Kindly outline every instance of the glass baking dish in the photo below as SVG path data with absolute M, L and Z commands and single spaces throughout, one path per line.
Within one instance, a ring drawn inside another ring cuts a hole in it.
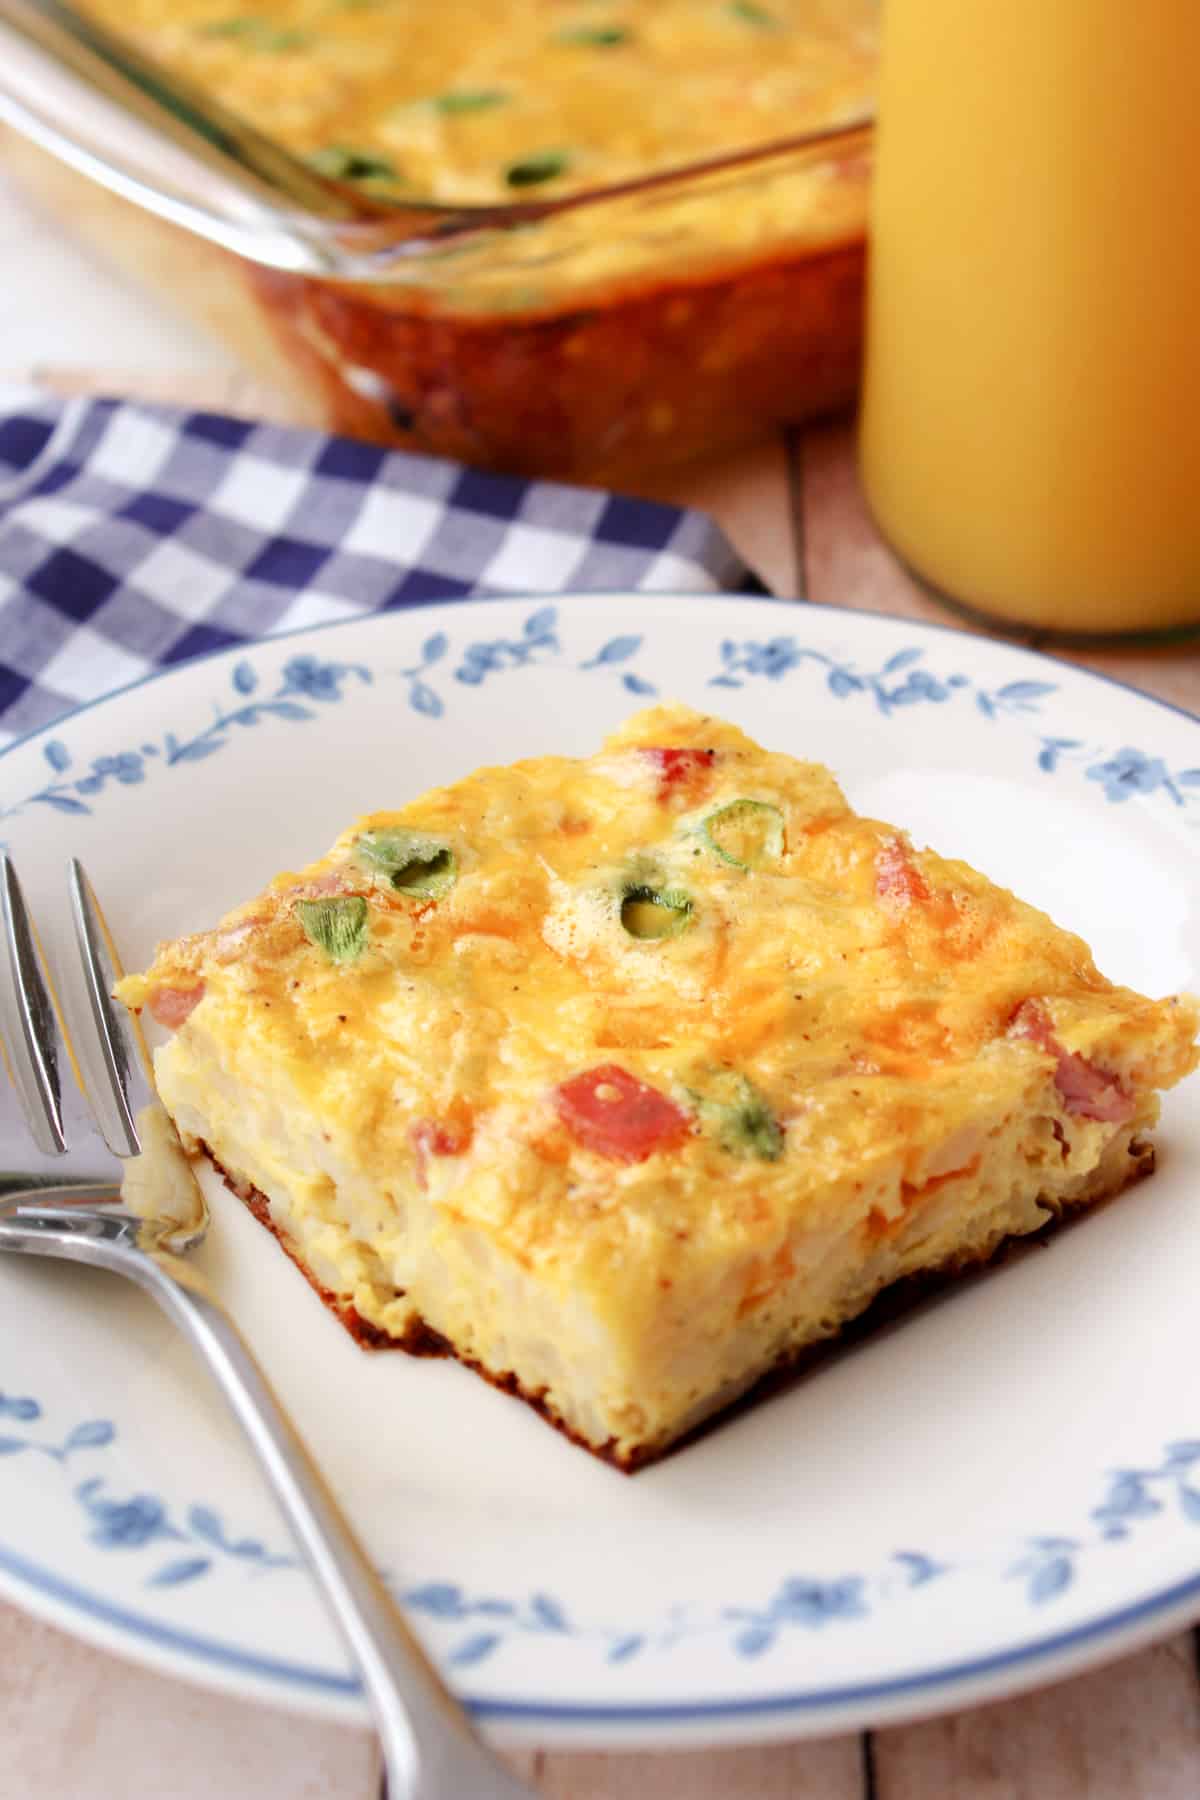
M 339 431 L 508 471 L 616 482 L 754 440 L 771 430 L 841 406 L 853 397 L 859 372 L 866 202 L 871 142 L 869 103 L 838 128 L 554 201 L 470 207 L 390 203 L 327 178 L 57 0 L 0 0 L 0 155 L 6 168 L 78 233 L 232 342 L 247 363 L 294 397 L 303 416 Z

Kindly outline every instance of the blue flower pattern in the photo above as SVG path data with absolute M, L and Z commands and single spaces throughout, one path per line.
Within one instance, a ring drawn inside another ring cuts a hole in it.
M 459 1668 L 482 1663 L 516 1635 L 549 1634 L 594 1641 L 610 1663 L 622 1663 L 715 1629 L 726 1632 L 735 1655 L 748 1659 L 763 1656 L 790 1630 L 814 1631 L 860 1619 L 888 1595 L 920 1588 L 955 1571 L 922 1551 L 895 1551 L 886 1570 L 871 1579 L 855 1572 L 827 1581 L 789 1575 L 763 1605 L 725 1608 L 718 1616 L 696 1619 L 677 1609 L 658 1629 L 635 1631 L 580 1625 L 550 1596 L 537 1592 L 522 1600 L 468 1596 L 453 1583 L 428 1582 L 399 1591 L 405 1604 L 453 1633 L 448 1661 Z M 234 704 L 215 704 L 213 721 L 187 738 L 169 732 L 162 741 L 100 757 L 78 772 L 68 746 L 56 737 L 43 746 L 51 781 L 1 817 L 38 803 L 64 813 L 90 814 L 92 800 L 109 786 L 143 783 L 152 765 L 171 767 L 204 759 L 224 748 L 233 732 L 271 720 L 307 723 L 373 677 L 365 667 L 298 655 L 287 660 L 274 687 L 264 694 L 250 659 L 239 660 L 231 674 Z M 991 691 L 975 687 L 963 673 L 937 674 L 923 666 L 924 649 L 902 648 L 874 672 L 779 636 L 764 641 L 722 642 L 714 687 L 740 688 L 755 680 L 780 682 L 805 665 L 818 671 L 835 698 L 867 697 L 881 717 L 918 705 L 944 705 L 967 693 L 987 719 L 1038 712 L 1056 689 L 1046 682 L 1014 681 Z M 259 1572 L 300 1567 L 292 1554 L 272 1552 L 259 1540 L 231 1535 L 213 1508 L 196 1504 L 175 1520 L 164 1501 L 150 1493 L 115 1498 L 94 1475 L 73 1487 L 92 1544 L 105 1551 L 153 1552 L 148 1587 L 183 1587 L 224 1563 Z M 1101 1545 L 1120 1542 L 1168 1508 L 1200 1526 L 1200 1440 L 1169 1444 L 1158 1467 L 1113 1471 L 1104 1498 L 1090 1513 L 1093 1536 L 1033 1536 L 1006 1569 L 1035 1608 L 1050 1604 L 1075 1584 L 1081 1559 Z M 553 605 L 528 614 L 519 637 L 468 642 L 459 653 L 452 679 L 470 688 L 508 670 L 546 663 L 612 674 L 635 696 L 653 696 L 655 685 L 630 666 L 643 646 L 640 635 L 617 636 L 577 662 L 566 660 Z M 1163 760 L 1129 745 L 1107 753 L 1070 737 L 1042 736 L 1036 764 L 1049 775 L 1074 762 L 1112 805 L 1161 794 L 1181 808 L 1200 781 L 1200 768 L 1172 772 Z M 109 1419 L 83 1420 L 59 1441 L 3 1429 L 39 1425 L 43 1409 L 32 1396 L 0 1393 L 0 1460 L 28 1452 L 61 1465 L 112 1446 L 117 1431 Z M 451 639 L 441 630 L 425 640 L 416 663 L 393 672 L 406 683 L 410 710 L 431 720 L 443 717 L 447 708 L 432 673 L 449 665 Z
M 553 1595 L 536 1590 L 521 1598 L 469 1594 L 453 1581 L 426 1581 L 412 1586 L 391 1582 L 406 1608 L 434 1622 L 446 1639 L 446 1661 L 456 1669 L 480 1665 L 518 1637 L 551 1636 L 589 1646 L 609 1664 L 621 1664 L 705 1636 L 720 1634 L 743 1661 L 765 1656 L 790 1634 L 848 1627 L 898 1598 L 972 1569 L 939 1560 L 918 1549 L 895 1550 L 875 1573 L 849 1572 L 827 1579 L 789 1573 L 759 1605 L 743 1603 L 700 1613 L 674 1606 L 661 1621 L 637 1629 L 575 1620 Z M 214 1508 L 198 1503 L 177 1511 L 156 1494 L 115 1495 L 94 1472 L 72 1486 L 88 1542 L 101 1551 L 147 1555 L 145 1586 L 158 1590 L 180 1588 L 222 1567 L 252 1574 L 302 1570 L 301 1561 L 291 1553 L 270 1550 L 261 1540 L 231 1534 Z M 1200 1526 L 1200 1439 L 1168 1443 L 1158 1464 L 1147 1468 L 1113 1470 L 1101 1501 L 1089 1511 L 1089 1531 L 1077 1536 L 1043 1535 L 1028 1538 L 1018 1555 L 1001 1562 L 1002 1577 L 1023 1583 L 1027 1604 L 1040 1610 L 1073 1587 L 1083 1558 L 1133 1537 L 1138 1528 L 1173 1511 L 1189 1524 Z M 58 1440 L 29 1431 L 46 1424 L 42 1405 L 30 1395 L 0 1393 L 0 1419 L 27 1428 L 20 1434 L 0 1436 L 0 1459 L 25 1452 L 44 1456 L 61 1466 L 112 1448 L 119 1434 L 110 1419 L 79 1422 Z
M 43 748 L 44 758 L 54 778 L 14 807 L 0 808 L 0 817 L 10 817 L 36 803 L 72 815 L 89 815 L 94 811 L 90 801 L 112 782 L 124 786 L 141 784 L 155 760 L 167 768 L 200 761 L 226 747 L 233 730 L 255 727 L 270 718 L 299 724 L 320 717 L 320 709 L 341 701 L 349 679 L 370 684 L 372 674 L 362 666 L 321 660 L 311 655 L 295 655 L 286 662 L 273 692 L 259 693 L 259 675 L 248 658 L 238 661 L 229 677 L 236 705 L 214 705 L 214 719 L 187 738 L 168 731 L 160 743 L 144 743 L 135 750 L 98 756 L 84 772 L 75 772 L 71 751 L 61 739 L 51 739 Z
M 793 638 L 781 636 L 764 642 L 725 641 L 720 645 L 721 672 L 710 679 L 709 685 L 730 688 L 744 688 L 748 679 L 761 678 L 777 682 L 805 663 L 823 671 L 829 693 L 842 700 L 856 694 L 869 694 L 881 716 L 889 716 L 894 710 L 923 703 L 943 704 L 951 699 L 955 690 L 970 687 L 968 677 L 957 673 L 942 678 L 917 665 L 925 655 L 923 649 L 908 647 L 893 654 L 877 672 L 860 671 L 850 662 L 798 644 Z M 1007 703 L 1000 701 L 995 710 L 1002 710 Z
M 1118 1543 L 1131 1538 L 1138 1524 L 1165 1514 L 1171 1506 L 1190 1524 L 1200 1524 L 1200 1440 L 1180 1440 L 1167 1444 L 1161 1464 L 1147 1469 L 1120 1469 L 1110 1472 L 1105 1498 L 1088 1515 L 1099 1531 L 1099 1539 L 1046 1536 L 1031 1539 L 1023 1556 L 1009 1569 L 1009 1575 L 1025 1582 L 1028 1601 L 1038 1606 L 1064 1592 L 1075 1582 L 1080 1557 L 1099 1543 Z
M 60 737 L 47 741 L 42 752 L 52 779 L 12 807 L 0 808 L 0 818 L 10 817 L 35 804 L 78 816 L 93 813 L 92 801 L 109 787 L 141 784 L 154 766 L 172 768 L 202 760 L 226 747 L 235 732 L 273 720 L 296 725 L 318 719 L 326 708 L 346 701 L 355 686 L 374 680 L 368 668 L 300 654 L 288 658 L 272 690 L 261 692 L 259 674 L 249 656 L 238 660 L 230 675 L 234 704 L 215 702 L 211 722 L 186 737 L 169 731 L 162 740 L 98 757 L 86 768 L 76 769 L 70 748 Z M 972 697 L 978 713 L 992 721 L 1039 713 L 1058 688 L 1045 680 L 1016 680 L 988 690 L 961 672 L 939 673 L 925 666 L 923 647 L 900 648 L 875 671 L 799 642 L 789 634 L 763 640 L 723 641 L 711 687 L 739 689 L 759 680 L 778 683 L 807 667 L 823 678 L 827 691 L 838 700 L 867 699 L 880 717 Z M 556 606 L 547 604 L 528 613 L 517 636 L 467 641 L 457 652 L 443 629 L 425 639 L 416 662 L 387 672 L 405 684 L 408 707 L 426 720 L 445 718 L 449 701 L 438 683 L 444 676 L 469 689 L 515 669 L 543 665 L 611 676 L 632 696 L 650 699 L 659 690 L 634 664 L 645 646 L 641 634 L 621 634 L 576 660 L 566 653 Z M 1163 795 L 1179 808 L 1188 805 L 1191 790 L 1200 787 L 1200 768 L 1171 771 L 1162 758 L 1128 745 L 1111 752 L 1066 736 L 1041 736 L 1036 763 L 1046 775 L 1075 763 L 1111 804 Z
M 563 647 L 558 637 L 557 609 L 549 605 L 526 617 L 520 638 L 473 642 L 466 647 L 460 666 L 455 671 L 455 679 L 468 686 L 479 686 L 491 674 L 536 663 L 551 663 L 560 660 Z M 609 639 L 590 657 L 569 665 L 581 671 L 606 671 L 616 673 L 627 692 L 643 697 L 653 696 L 657 690 L 645 677 L 624 666 L 642 649 L 643 639 L 638 635 L 625 635 Z
M 466 646 L 460 665 L 454 672 L 455 679 L 465 685 L 479 687 L 489 675 L 505 669 L 523 667 L 535 662 L 548 660 L 562 650 L 557 633 L 557 615 L 555 607 L 545 607 L 528 616 L 524 621 L 521 638 L 473 642 Z
M 1107 800 L 1114 803 L 1121 803 L 1136 795 L 1149 795 L 1161 789 L 1165 791 L 1178 807 L 1186 803 L 1180 788 L 1200 785 L 1200 769 L 1184 770 L 1173 776 L 1161 758 L 1149 757 L 1138 749 L 1126 746 L 1103 762 L 1094 764 L 1086 770 L 1087 779 L 1102 783 Z
M 123 1548 L 138 1549 L 158 1538 L 178 1536 L 168 1524 L 165 1505 L 154 1496 L 139 1494 L 121 1502 L 105 1496 L 100 1478 L 92 1478 L 78 1485 L 74 1492 L 91 1520 L 90 1541 L 104 1549 Z
M 286 661 L 276 689 L 265 695 L 259 693 L 259 677 L 249 659 L 237 662 L 230 677 L 235 694 L 244 703 L 225 710 L 217 704 L 211 724 L 183 740 L 170 731 L 163 740 L 162 752 L 167 766 L 202 760 L 227 746 L 232 729 L 256 727 L 269 718 L 298 724 L 319 717 L 319 708 L 342 701 L 344 685 L 352 678 L 368 685 L 373 676 L 364 666 L 321 661 L 310 655 L 297 655 Z
M 87 1540 L 100 1549 L 134 1551 L 165 1542 L 183 1546 L 185 1554 L 176 1554 L 146 1575 L 148 1587 L 177 1586 L 207 1573 L 214 1565 L 214 1551 L 261 1569 L 300 1566 L 295 1556 L 273 1554 L 256 1539 L 231 1539 L 213 1509 L 194 1505 L 181 1523 L 173 1520 L 163 1499 L 144 1493 L 118 1499 L 106 1491 L 103 1478 L 91 1476 L 77 1483 L 72 1491 L 87 1520 Z M 0 1457 L 13 1457 L 23 1453 L 43 1456 L 64 1467 L 82 1453 L 109 1449 L 117 1440 L 117 1429 L 110 1419 L 80 1421 L 59 1441 L 27 1433 L 0 1435 Z M 43 1408 L 33 1397 L 0 1394 L 0 1417 L 29 1426 L 43 1422 Z
M 1055 773 L 1064 761 L 1083 762 L 1085 778 L 1100 785 L 1107 802 L 1121 804 L 1133 798 L 1164 793 L 1177 808 L 1187 806 L 1187 789 L 1200 786 L 1200 767 L 1172 772 L 1162 758 L 1150 756 L 1135 747 L 1125 746 L 1108 755 L 1090 748 L 1083 740 L 1057 737 L 1043 737 L 1037 759 L 1038 765 L 1045 773 Z

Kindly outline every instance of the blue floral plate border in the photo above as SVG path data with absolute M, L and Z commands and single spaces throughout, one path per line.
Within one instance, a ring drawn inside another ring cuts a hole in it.
M 459 603 L 311 630 L 167 670 L 9 746 L 0 759 L 0 835 L 26 863 L 87 829 L 101 842 L 140 806 L 170 820 L 178 782 L 201 765 L 240 772 L 259 741 L 304 769 L 306 727 L 336 738 L 335 722 L 387 689 L 403 732 L 470 733 L 479 707 L 512 685 L 514 702 L 497 705 L 495 729 L 505 738 L 529 697 L 568 683 L 572 707 L 611 718 L 668 692 L 757 720 L 791 722 L 801 695 L 814 728 L 833 733 L 840 713 L 887 734 L 858 758 L 904 768 L 901 744 L 916 758 L 980 732 L 1012 733 L 995 767 L 1068 794 L 1068 806 L 1136 820 L 1140 843 L 1193 858 L 1200 741 L 1192 715 L 1074 666 L 945 628 L 783 602 L 617 597 Z M 911 1714 L 1011 1690 L 1141 1641 L 1200 1612 L 1200 1572 L 1187 1540 L 1200 1520 L 1200 1441 L 1174 1432 L 1145 1445 L 1138 1461 L 1098 1467 L 1081 1526 L 1001 1534 L 985 1556 L 973 1545 L 894 1550 L 861 1566 L 785 1573 L 746 1599 L 709 1596 L 632 1620 L 589 1619 L 576 1600 L 532 1582 L 521 1592 L 455 1579 L 394 1580 L 398 1593 L 479 1712 L 525 1737 L 670 1742 L 786 1735 Z M 298 1574 L 280 1535 L 234 1530 L 208 1501 L 129 1490 L 127 1470 L 109 1464 L 124 1451 L 124 1425 L 111 1416 L 85 1417 L 56 1433 L 58 1410 L 22 1369 L 0 1367 L 0 1482 L 35 1464 L 62 1480 L 64 1516 L 77 1518 L 90 1565 L 119 1550 L 138 1576 L 117 1595 L 36 1554 L 36 1542 L 0 1542 L 0 1585 L 63 1623 L 183 1672 L 254 1685 L 272 1697 L 354 1711 L 356 1683 L 333 1664 L 270 1654 L 195 1627 L 185 1599 L 211 1582 Z M 924 1600 L 958 1583 L 971 1590 L 1000 1580 L 1033 1633 L 1004 1635 L 975 1654 L 913 1660 L 898 1672 L 827 1682 L 810 1658 L 800 1683 L 787 1679 L 794 1646 L 896 1611 L 910 1629 Z M 1177 1574 L 1110 1605 L 1086 1594 L 1108 1551 L 1136 1540 L 1166 1554 Z M 599 1673 L 590 1697 L 528 1683 L 542 1651 L 587 1654 Z M 609 1673 L 641 1668 L 645 1698 L 606 1693 Z M 683 1695 L 654 1672 L 675 1654 L 696 1671 Z M 171 682 L 185 698 L 180 705 L 143 707 L 131 697 Z M 682 667 L 676 625 L 690 635 Z M 134 1603 L 148 1593 L 160 1603 L 152 1613 Z

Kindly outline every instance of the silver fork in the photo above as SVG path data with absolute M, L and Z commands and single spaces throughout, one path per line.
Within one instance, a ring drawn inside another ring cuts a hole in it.
M 55 1172 L 51 1161 L 67 1151 L 62 1075 L 67 1045 L 45 977 L 33 928 L 11 860 L 0 854 L 0 918 L 8 956 L 0 955 L 0 1022 L 8 1012 L 8 1067 L 40 1156 L 39 1171 L 4 1172 L 13 1148 L 0 1151 L 0 1250 L 70 1259 L 126 1276 L 152 1296 L 198 1352 L 234 1413 L 286 1518 L 359 1672 L 381 1740 L 391 1800 L 530 1800 L 531 1791 L 494 1758 L 406 1625 L 237 1329 L 198 1269 L 183 1259 L 207 1233 L 208 1208 L 170 1120 L 153 1091 L 144 1050 L 124 1012 L 109 997 L 120 963 L 86 875 L 77 860 L 70 863 L 70 901 L 103 1078 L 84 1091 L 108 1147 L 126 1164 L 122 1178 L 73 1179 Z

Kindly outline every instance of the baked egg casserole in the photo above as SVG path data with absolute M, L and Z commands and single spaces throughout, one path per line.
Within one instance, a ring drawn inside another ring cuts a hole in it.
M 1189 996 L 1152 1001 L 1101 976 L 1085 943 L 965 864 L 913 846 L 900 830 L 854 813 L 826 768 L 763 750 L 733 725 L 674 704 L 638 713 L 586 760 L 549 756 L 483 770 L 394 811 L 360 818 L 319 862 L 280 877 L 212 930 L 160 946 L 151 969 L 121 982 L 118 995 L 171 1031 L 155 1058 L 158 1088 L 188 1147 L 205 1150 L 360 1342 L 451 1354 L 532 1403 L 573 1439 L 628 1470 L 653 1458 L 772 1370 L 841 1327 L 898 1278 L 962 1267 L 1149 1172 L 1159 1091 L 1194 1069 L 1199 1008 Z
M 600 0 L 357 0 L 254 0 L 245 8 L 221 0 L 83 0 L 83 9 L 325 174 L 377 195 L 485 205 L 596 189 L 778 140 L 834 129 L 870 112 L 878 50 L 878 0 Z

